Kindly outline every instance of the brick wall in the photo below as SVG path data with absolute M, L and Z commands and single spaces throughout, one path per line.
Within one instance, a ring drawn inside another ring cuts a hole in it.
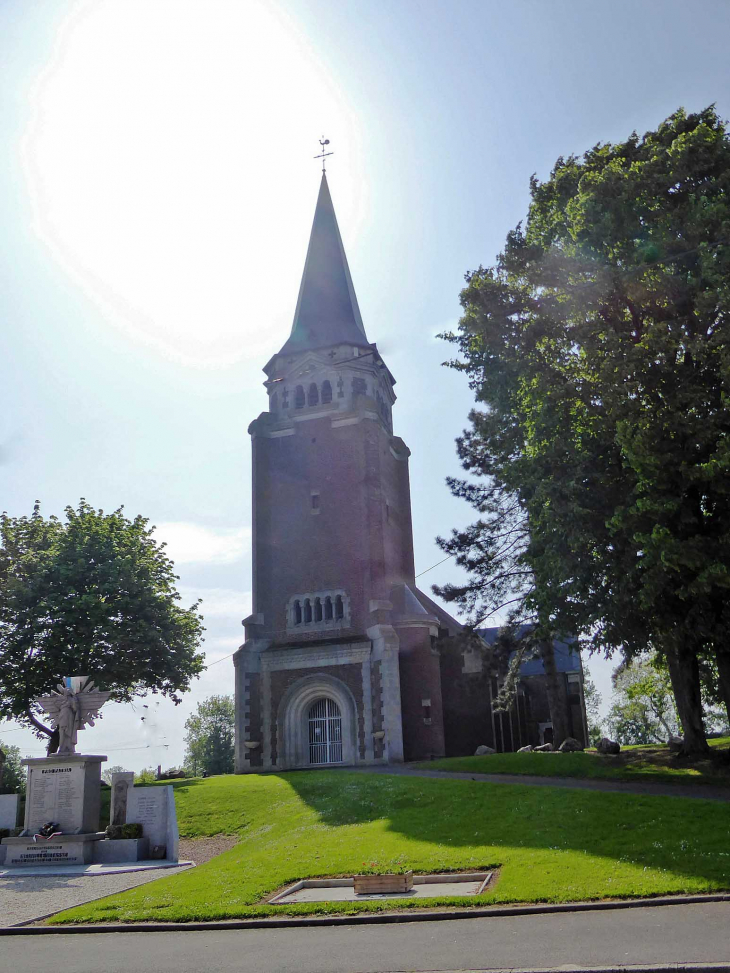
M 399 660 L 404 756 L 405 761 L 424 759 L 444 755 L 444 732 L 439 656 L 433 653 L 432 641 L 427 628 L 399 628 L 395 627 L 400 641 Z M 430 699 L 430 715 L 426 719 L 422 699 Z
M 530 699 L 520 693 L 509 712 L 493 712 L 492 701 L 498 693 L 498 682 L 486 669 L 464 672 L 464 654 L 452 644 L 446 643 L 441 650 L 440 660 L 444 721 L 445 750 L 447 756 L 461 756 L 473 754 L 478 746 L 486 745 L 500 752 L 514 751 L 529 743 L 534 745 L 536 723 L 532 722 Z
M 378 421 L 365 419 L 351 425 L 333 427 L 330 416 L 295 423 L 293 435 L 271 438 L 254 434 L 254 612 L 265 615 L 261 635 L 279 642 L 292 637 L 287 631 L 286 605 L 293 595 L 310 591 L 344 588 L 351 602 L 351 631 L 364 631 L 368 624 L 369 600 L 386 597 L 391 584 L 413 575 L 413 563 L 407 459 L 396 459 L 391 450 L 392 437 Z M 319 508 L 312 513 L 312 492 L 319 493 Z

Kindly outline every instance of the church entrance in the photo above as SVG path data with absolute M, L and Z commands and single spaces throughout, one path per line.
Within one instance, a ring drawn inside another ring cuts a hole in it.
M 323 698 L 316 701 L 309 710 L 308 718 L 309 736 L 309 764 L 325 764 L 342 762 L 343 758 L 342 737 L 342 721 L 340 708 L 331 698 Z

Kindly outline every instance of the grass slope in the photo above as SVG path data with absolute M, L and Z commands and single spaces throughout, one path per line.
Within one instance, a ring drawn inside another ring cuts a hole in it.
M 724 803 L 483 783 L 464 781 L 313 771 L 279 775 L 231 776 L 179 782 L 175 789 L 181 835 L 189 837 L 237 833 L 241 838 L 236 847 L 202 866 L 54 916 L 53 923 L 213 920 L 235 917 L 392 909 L 394 901 L 276 906 L 262 905 L 262 898 L 284 884 L 306 877 L 354 874 L 364 862 L 379 861 L 386 872 L 388 862 L 404 858 L 417 872 L 502 867 L 495 889 L 478 899 L 399 900 L 401 906 L 446 904 L 475 905 L 498 902 L 563 901 L 730 889 L 730 815 Z
M 418 764 L 421 768 L 457 772 L 485 773 L 607 779 L 701 785 L 730 786 L 730 737 L 709 741 L 713 749 L 711 757 L 697 760 L 679 758 L 664 745 L 627 747 L 618 756 L 602 756 L 593 751 L 570 753 L 500 753 L 481 756 L 446 758 Z

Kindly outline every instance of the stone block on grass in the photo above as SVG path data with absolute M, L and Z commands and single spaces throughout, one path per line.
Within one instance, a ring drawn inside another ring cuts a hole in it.
M 583 751 L 584 747 L 576 738 L 568 737 L 559 745 L 559 752 L 576 752 Z
M 596 749 L 599 754 L 606 755 L 615 755 L 620 753 L 621 748 L 619 743 L 604 737 L 598 743 Z

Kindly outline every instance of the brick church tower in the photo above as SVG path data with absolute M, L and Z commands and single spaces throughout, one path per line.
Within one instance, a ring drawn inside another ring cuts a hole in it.
M 394 378 L 364 330 L 326 179 L 323 174 L 291 335 L 265 367 L 269 409 L 251 423 L 253 474 L 253 613 L 244 620 L 246 640 L 234 657 L 236 676 L 236 772 L 342 764 L 372 764 L 424 758 L 445 753 L 439 656 L 434 645 L 436 638 L 461 627 L 415 586 L 407 445 L 393 433 Z

